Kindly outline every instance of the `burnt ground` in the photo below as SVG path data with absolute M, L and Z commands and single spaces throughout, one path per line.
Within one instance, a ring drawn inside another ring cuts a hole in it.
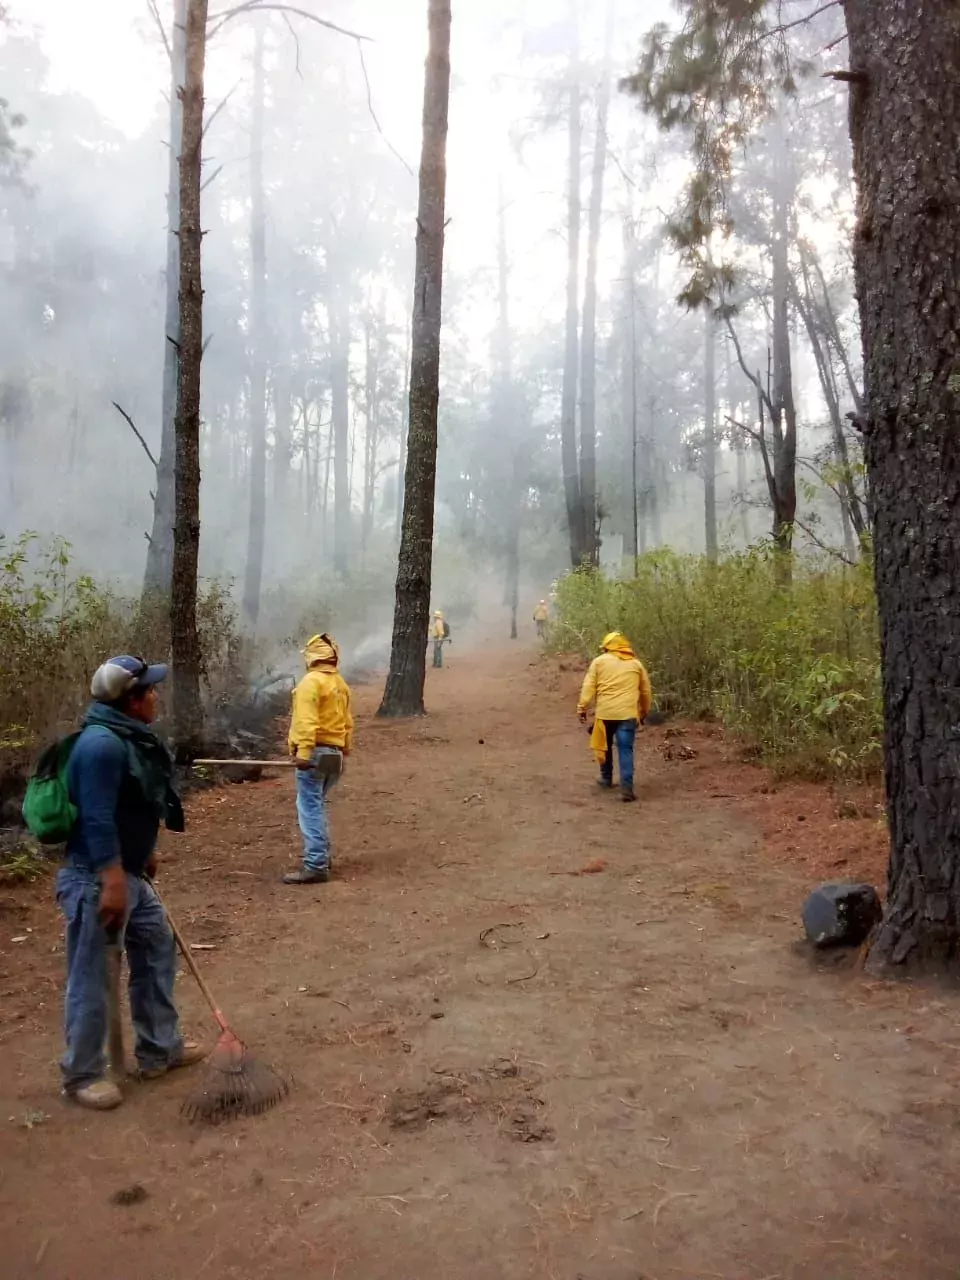
M 163 892 L 190 939 L 215 949 L 196 953 L 223 1005 L 252 1050 L 295 1076 L 291 1098 L 270 1113 L 214 1129 L 191 1127 L 178 1114 L 197 1073 L 132 1086 L 120 1111 L 98 1116 L 67 1106 L 56 1094 L 62 957 L 60 925 L 44 885 L 0 892 L 0 1276 L 64 1280 L 172 1280 L 176 1277 L 354 1280 L 700 1280 L 957 1280 L 960 1256 L 956 1209 L 960 1140 L 958 1005 L 952 993 L 870 982 L 851 964 L 814 963 L 797 943 L 799 903 L 819 878 L 881 877 L 884 837 L 871 799 L 804 785 L 775 788 L 719 737 L 698 729 L 644 731 L 639 746 L 641 804 L 632 807 L 596 790 L 586 737 L 572 715 L 578 675 L 517 649 L 473 657 L 452 649 L 447 669 L 429 673 L 428 719 L 392 724 L 373 719 L 379 686 L 359 690 L 359 744 L 335 803 L 336 880 L 320 889 L 287 890 L 277 880 L 299 851 L 289 775 L 193 795 L 188 835 L 164 839 Z M 187 975 L 178 984 L 187 1029 L 208 1034 L 202 1005 Z

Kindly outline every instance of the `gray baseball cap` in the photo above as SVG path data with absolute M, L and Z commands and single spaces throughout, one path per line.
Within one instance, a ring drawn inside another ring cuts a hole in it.
M 94 673 L 91 684 L 91 693 L 95 700 L 106 703 L 114 703 L 131 691 L 141 691 L 165 681 L 169 668 L 163 663 L 149 664 L 140 658 L 129 655 L 121 655 L 105 661 Z

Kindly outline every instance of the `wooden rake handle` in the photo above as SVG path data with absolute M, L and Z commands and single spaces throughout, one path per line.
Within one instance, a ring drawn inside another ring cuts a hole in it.
M 196 962 L 176 923 L 172 917 L 157 888 L 156 881 L 151 878 L 150 883 L 165 912 L 167 920 L 182 956 L 207 1003 L 221 1031 L 230 1033 L 230 1029 L 211 991 L 200 972 Z
M 296 768 L 296 760 L 292 757 L 288 758 L 264 760 L 260 759 L 196 759 L 191 763 L 192 768 L 201 767 L 256 766 L 267 768 Z

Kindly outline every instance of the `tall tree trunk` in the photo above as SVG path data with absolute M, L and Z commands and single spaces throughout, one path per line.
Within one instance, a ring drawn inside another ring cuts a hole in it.
M 349 403 L 349 361 L 350 351 L 349 304 L 339 280 L 333 280 L 332 285 L 330 320 L 331 366 L 331 384 L 334 490 L 333 566 L 338 575 L 346 575 L 349 569 L 349 548 L 351 528 L 350 443 Z
M 705 313 L 705 348 L 704 371 L 705 415 L 703 454 L 704 504 L 705 526 L 705 546 L 707 559 L 715 562 L 718 557 L 718 536 L 716 486 L 716 459 L 717 453 L 716 430 L 716 330 L 714 317 L 709 310 Z
M 572 567 L 580 565 L 586 552 L 586 529 L 580 489 L 580 478 L 577 451 L 576 413 L 579 341 L 579 256 L 581 209 L 581 96 L 579 82 L 579 42 L 576 34 L 578 18 L 576 0 L 573 0 L 571 17 L 574 34 L 574 48 L 570 69 L 571 82 L 568 92 L 568 144 L 567 273 L 564 364 L 561 400 L 561 444 L 564 487 Z
M 642 443 L 641 455 L 642 497 L 641 554 L 646 551 L 647 524 L 649 524 L 650 545 L 655 549 L 663 545 L 662 524 L 661 520 L 662 508 L 660 486 L 663 469 L 659 466 L 656 448 L 658 399 L 652 394 L 648 399 L 648 428 Z
M 422 714 L 431 585 L 436 469 L 442 287 L 446 178 L 446 146 L 449 108 L 451 0 L 428 0 L 429 48 L 426 64 L 416 246 L 409 409 L 410 423 L 401 544 L 399 556 L 390 670 L 378 714 L 396 716 Z
M 171 66 L 167 203 L 167 242 L 165 279 L 164 352 L 161 409 L 161 437 L 157 471 L 152 530 L 149 543 L 142 592 L 144 604 L 150 597 L 168 603 L 171 588 L 175 510 L 176 407 L 178 382 L 179 310 L 179 242 L 177 234 L 180 212 L 179 176 L 183 110 L 180 94 L 186 78 L 186 24 L 187 0 L 175 0 L 171 38 Z
M 368 316 L 365 330 L 366 358 L 365 408 L 364 495 L 361 541 L 362 550 L 365 555 L 374 524 L 380 428 L 380 384 L 384 360 L 384 337 L 386 326 L 385 303 L 382 290 L 376 317 L 371 312 Z
M 259 616 L 264 553 L 266 511 L 266 419 L 268 326 L 266 287 L 266 217 L 263 172 L 264 101 L 264 21 L 256 21 L 254 56 L 250 170 L 251 196 L 250 246 L 251 254 L 250 335 L 250 496 L 248 538 L 242 612 L 247 624 L 255 632 Z
M 627 553 L 632 558 L 635 575 L 640 571 L 637 562 L 640 552 L 640 520 L 638 389 L 638 358 L 636 312 L 636 240 L 632 216 L 629 212 L 624 218 L 623 229 L 624 256 L 623 261 L 624 288 L 623 293 L 625 313 L 621 321 L 621 415 L 623 426 L 626 465 L 624 469 L 624 505 L 629 514 L 629 527 L 626 541 Z
M 179 160 L 179 322 L 180 342 L 175 421 L 176 443 L 176 480 L 170 615 L 173 674 L 173 725 L 178 754 L 183 758 L 198 746 L 202 727 L 200 692 L 201 657 L 197 625 L 197 596 L 199 541 L 200 458 L 199 453 L 201 370 L 203 348 L 200 195 L 201 183 L 207 0 L 189 0 L 186 24 L 186 71 L 182 95 L 183 110 Z
M 941 0 L 844 0 L 850 51 L 851 132 L 859 205 L 853 256 L 864 343 L 866 404 L 862 422 L 870 490 L 883 671 L 886 791 L 892 843 L 886 912 L 867 964 L 876 972 L 888 967 L 941 970 L 956 963 L 960 949 L 960 615 L 960 449 L 958 442 L 957 336 L 960 327 L 960 9 Z
M 833 343 L 839 340 L 839 334 L 826 291 L 826 282 L 818 264 L 815 268 L 823 290 L 823 308 L 814 294 L 808 251 L 801 246 L 802 290 L 794 284 L 794 301 L 804 325 L 815 361 L 822 392 L 827 405 L 832 428 L 834 451 L 839 473 L 836 488 L 840 502 L 847 552 L 854 556 L 864 544 L 867 528 L 866 513 L 858 492 L 851 464 L 840 404 L 840 388 L 834 365 Z M 845 370 L 849 386 L 854 386 L 847 360 Z M 855 401 L 858 413 L 862 411 L 862 400 L 858 395 Z
M 580 495 L 584 532 L 584 553 L 589 563 L 596 565 L 599 561 L 599 544 L 597 523 L 596 448 L 596 334 L 597 312 L 597 268 L 603 206 L 603 190 L 607 145 L 607 121 L 610 93 L 610 68 L 614 13 L 613 0 L 607 0 L 604 59 L 598 95 L 589 210 L 582 327 L 581 369 L 580 468 Z
M 395 520 L 395 538 L 398 545 L 401 539 L 404 497 L 405 487 L 404 487 L 409 418 L 410 356 L 411 358 L 411 328 L 408 321 L 406 336 L 404 362 L 404 379 L 400 429 Z
M 793 198 L 793 182 L 784 138 L 778 133 L 774 139 L 773 239 L 771 246 L 773 327 L 773 408 L 771 428 L 773 440 L 773 468 L 776 491 L 774 502 L 773 536 L 777 547 L 787 556 L 791 551 L 797 500 L 796 487 L 797 419 L 793 387 L 789 313 L 790 295 L 789 247 L 791 234 L 790 217 Z M 789 574 L 789 564 L 784 563 L 784 572 Z
M 494 436 L 504 440 L 504 452 L 513 452 L 506 497 L 508 508 L 505 524 L 505 602 L 510 611 L 510 639 L 518 639 L 517 617 L 519 600 L 520 543 L 524 504 L 525 458 L 525 442 L 518 437 L 517 402 L 513 380 L 513 348 L 509 308 L 509 260 L 506 223 L 506 210 L 501 183 L 498 205 L 498 319 L 494 348 L 496 387 L 494 399 Z

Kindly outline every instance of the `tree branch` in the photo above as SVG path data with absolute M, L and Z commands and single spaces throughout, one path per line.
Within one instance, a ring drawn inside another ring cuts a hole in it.
M 172 62 L 172 49 L 157 6 L 157 0 L 147 0 L 148 8 L 155 22 L 168 57 Z
M 745 360 L 739 339 L 729 316 L 725 314 L 723 318 L 728 332 L 733 343 L 739 366 L 746 377 L 755 388 L 768 409 L 772 420 L 776 417 L 770 395 L 764 388 L 760 376 L 751 372 Z
M 360 63 L 365 83 L 368 109 L 370 115 L 378 132 L 389 150 L 400 162 L 412 178 L 416 178 L 416 174 L 410 165 L 389 141 L 383 131 L 373 106 L 371 85 L 367 71 L 362 44 L 358 37 L 357 42 L 357 49 Z
M 158 463 L 144 438 L 136 426 L 132 418 L 117 402 L 112 401 L 113 406 L 127 422 L 155 469 L 158 469 Z
M 284 13 L 282 18 L 294 42 L 295 52 L 295 72 L 298 78 L 303 79 L 300 63 L 300 43 L 298 35 L 288 14 Z
M 830 546 L 822 541 L 805 523 L 794 517 L 793 524 L 809 537 L 814 544 L 826 553 L 836 558 L 849 567 L 856 567 L 856 562 L 852 560 L 844 553 L 837 548 Z
M 203 126 L 202 135 L 205 138 L 212 125 L 217 117 L 224 109 L 239 85 L 240 81 L 236 83 L 214 109 Z
M 212 39 L 227 22 L 246 13 L 269 11 L 292 14 L 305 19 L 325 28 L 358 41 L 370 41 L 369 37 L 348 29 L 301 8 L 274 0 L 247 0 L 233 8 L 210 15 L 208 22 L 215 24 L 208 29 L 208 40 Z
M 222 171 L 224 166 L 220 164 L 209 177 L 204 180 L 200 187 L 201 194 L 219 175 Z

